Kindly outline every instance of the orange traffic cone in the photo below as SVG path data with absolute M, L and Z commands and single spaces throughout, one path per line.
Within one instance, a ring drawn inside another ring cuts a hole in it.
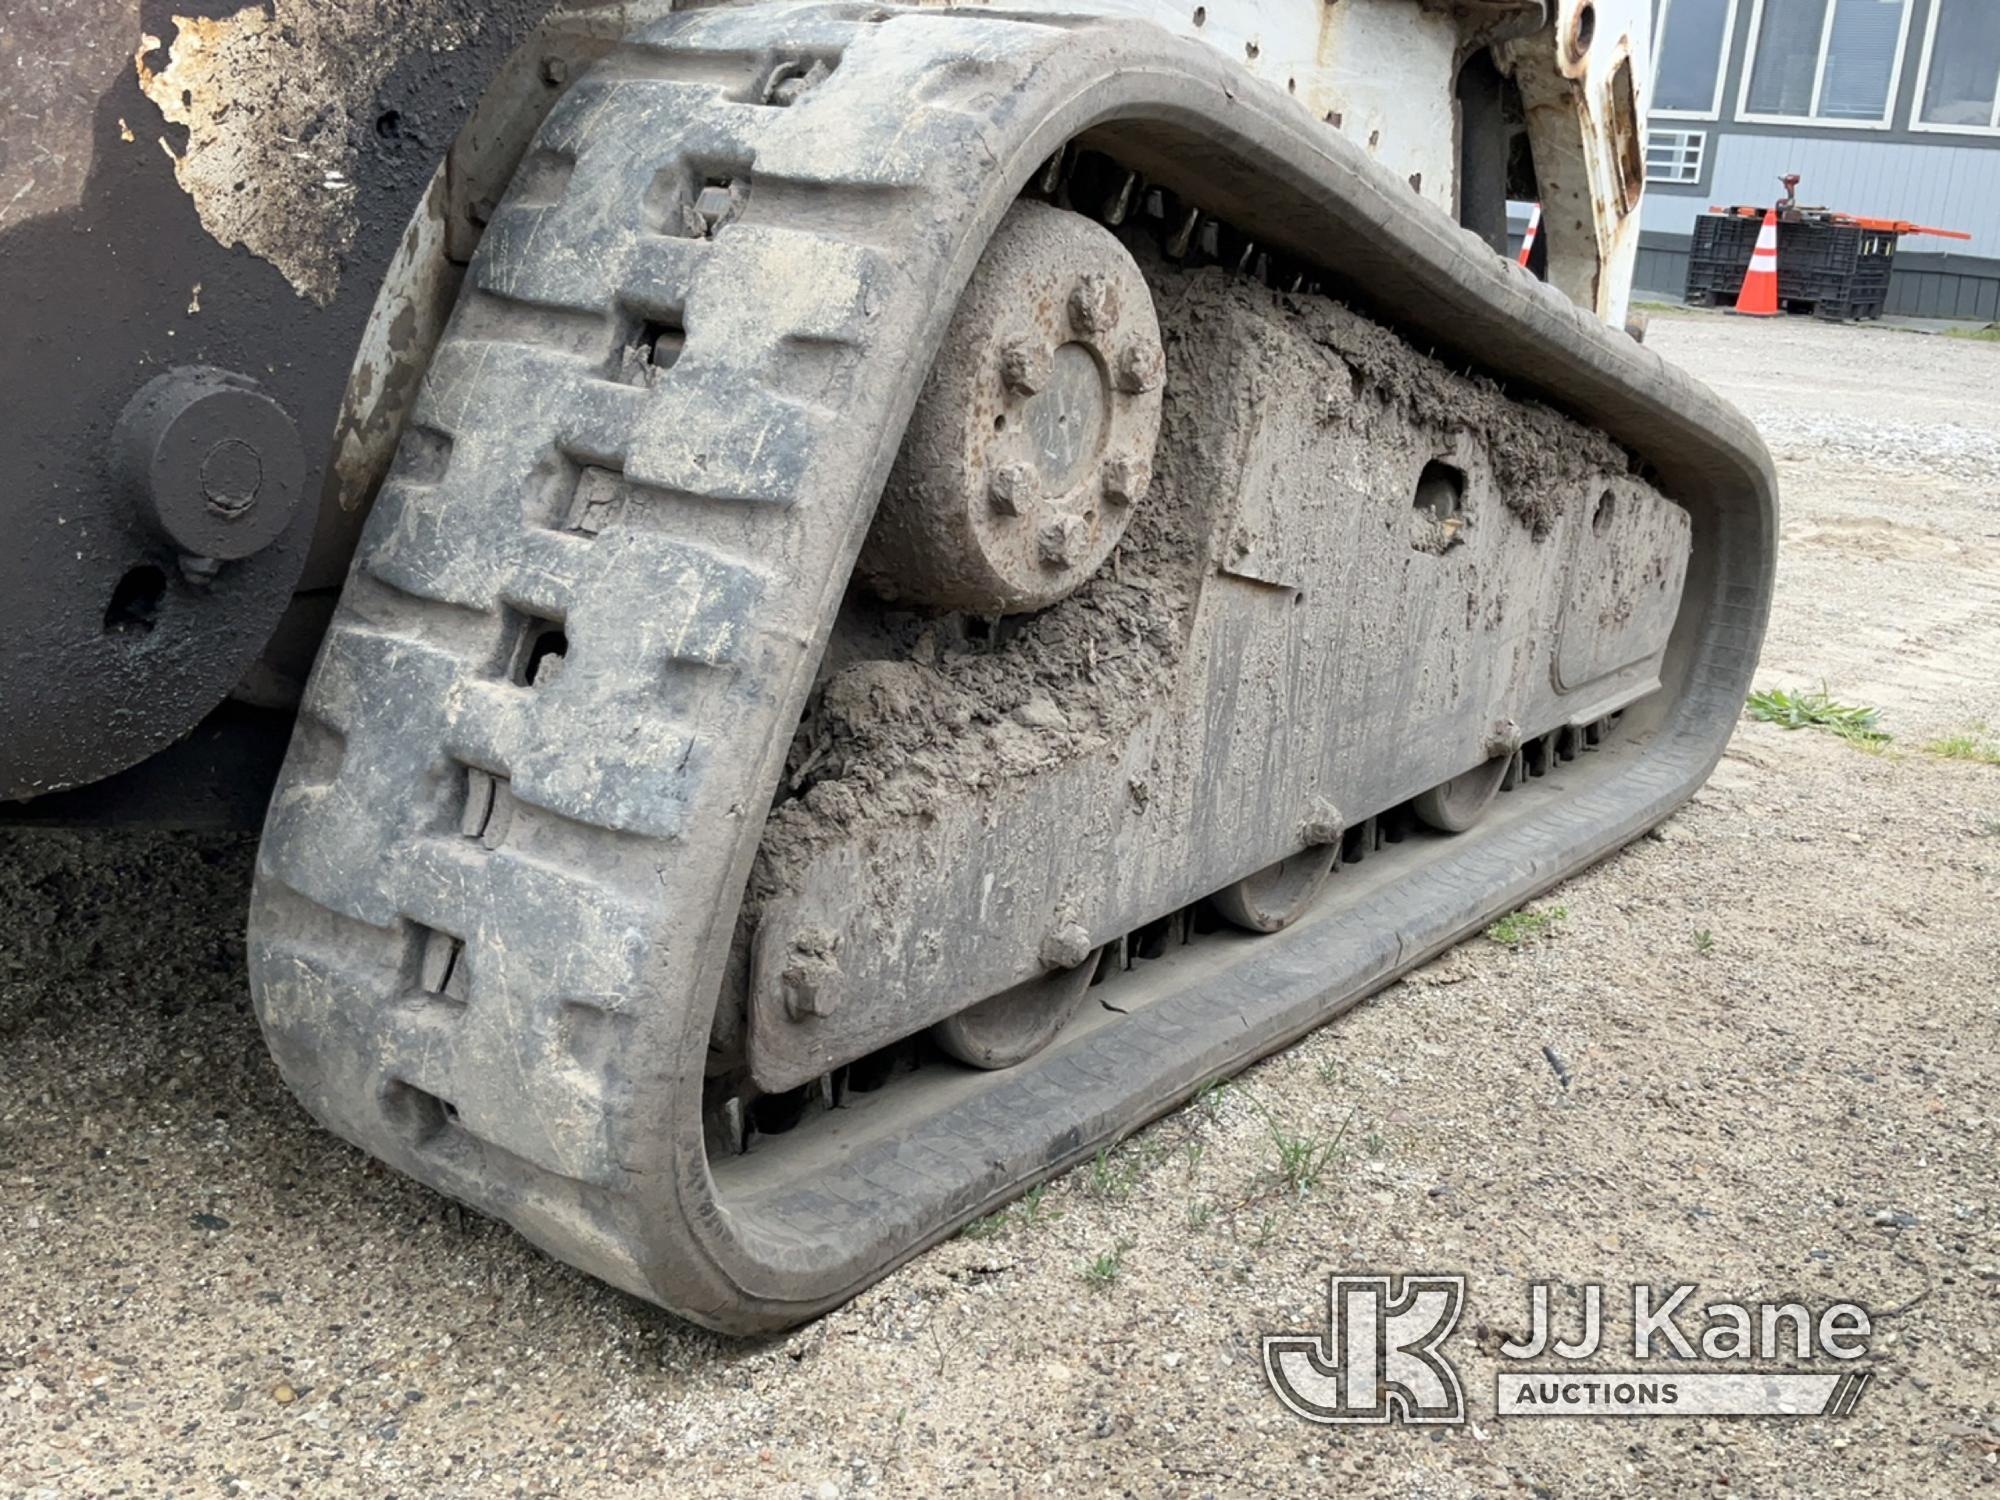
M 1777 218 L 1775 209 L 1767 209 L 1733 312 L 1741 315 L 1762 317 L 1775 316 L 1779 312 L 1777 261 Z

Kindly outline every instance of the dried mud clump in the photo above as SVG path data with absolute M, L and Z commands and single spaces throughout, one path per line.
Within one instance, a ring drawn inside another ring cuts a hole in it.
M 1437 359 L 1418 352 L 1396 334 L 1339 303 L 1322 298 L 1262 293 L 1316 344 L 1344 361 L 1359 377 L 1362 391 L 1385 406 L 1398 409 L 1413 422 L 1445 433 L 1468 432 L 1485 446 L 1506 505 L 1540 538 L 1548 534 L 1562 513 L 1563 496 L 1605 473 L 1625 473 L 1629 466 L 1627 454 L 1609 438 L 1537 402 L 1509 396 L 1499 383 L 1486 376 L 1454 371 Z
M 1552 529 L 1567 494 L 1593 476 L 1627 470 L 1626 455 L 1609 440 L 1540 405 L 1511 399 L 1495 381 L 1453 371 L 1380 326 L 1328 298 L 1277 293 L 1215 269 L 1192 271 L 1148 265 L 1169 363 L 1155 482 L 1109 564 L 1067 599 L 1037 614 L 994 621 L 923 615 L 882 603 L 857 585 L 850 593 L 814 694 L 790 748 L 786 779 L 768 822 L 751 887 L 751 905 L 783 889 L 814 851 L 871 822 L 923 816 L 1006 779 L 1028 776 L 1113 743 L 1172 687 L 1222 505 L 1215 491 L 1232 481 L 1205 457 L 1218 424 L 1230 420 L 1193 331 L 1225 316 L 1298 349 L 1287 328 L 1324 357 L 1345 420 L 1367 424 L 1373 411 L 1446 437 L 1467 432 L 1486 448 L 1508 509 L 1539 538 Z M 1443 526 L 1429 544 L 1442 552 L 1455 540 Z

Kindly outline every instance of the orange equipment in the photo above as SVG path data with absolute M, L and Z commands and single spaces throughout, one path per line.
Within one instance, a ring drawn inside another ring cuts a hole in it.
M 1777 210 L 1767 209 L 1733 312 L 1742 315 L 1763 317 L 1776 316 L 1779 310 L 1777 262 L 1778 225 Z
M 1801 179 L 1799 174 L 1789 173 L 1779 178 L 1785 189 L 1785 195 L 1776 206 L 1781 222 L 1810 222 L 1854 227 L 1867 231 L 1898 236 L 1919 234 L 1958 240 L 1971 240 L 1971 233 L 1922 225 L 1906 220 L 1856 216 L 1829 210 L 1822 206 L 1801 207 L 1797 202 L 1797 188 Z M 1763 217 L 1767 211 L 1764 207 L 1742 205 L 1728 206 L 1711 205 L 1709 213 L 1752 218 Z

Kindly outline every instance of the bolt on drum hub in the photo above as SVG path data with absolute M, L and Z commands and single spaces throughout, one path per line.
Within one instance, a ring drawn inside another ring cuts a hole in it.
M 281 537 L 292 521 L 302 494 L 305 453 L 290 415 L 250 377 L 207 367 L 184 365 L 153 378 L 133 398 L 120 418 L 116 438 L 124 480 L 158 530 L 191 557 L 230 561 L 250 557 Z
M 1109 231 L 1089 220 L 1036 202 L 1014 205 L 993 237 L 962 299 L 916 409 L 859 565 L 862 577 L 886 599 L 990 615 L 1040 610 L 1062 599 L 1104 564 L 1148 489 L 1160 422 L 1164 358 L 1151 295 L 1135 262 Z

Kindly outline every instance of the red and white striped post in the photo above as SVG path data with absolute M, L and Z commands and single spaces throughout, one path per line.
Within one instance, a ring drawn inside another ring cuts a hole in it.
M 1542 206 L 1538 201 L 1533 206 L 1518 258 L 1518 264 L 1523 267 L 1527 267 L 1540 230 L 1542 218 Z

